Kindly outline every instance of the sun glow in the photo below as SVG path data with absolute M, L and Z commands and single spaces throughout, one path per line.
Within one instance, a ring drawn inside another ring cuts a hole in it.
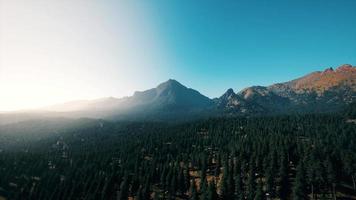
M 108 96 L 123 96 L 130 95 L 134 90 L 141 89 L 138 81 L 144 81 L 145 77 L 153 79 L 157 74 L 158 57 L 155 53 L 159 52 L 159 40 L 157 40 L 145 13 L 139 6 L 127 1 L 118 3 L 81 0 L 75 1 L 66 0 L 62 1 L 46 0 L 32 1 L 22 0 L 0 1 L 0 111 L 32 108 L 75 99 L 87 99 Z

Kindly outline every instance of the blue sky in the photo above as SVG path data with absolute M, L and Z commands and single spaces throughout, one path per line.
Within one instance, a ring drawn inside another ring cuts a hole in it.
M 228 86 L 238 90 L 251 85 L 267 85 L 277 82 L 286 81 L 316 70 L 322 70 L 327 67 L 348 63 L 355 65 L 356 61 L 356 1 L 349 0 L 345 1 L 310 0 L 300 1 L 218 1 L 214 0 L 206 1 L 169 1 L 161 0 L 147 6 L 150 10 L 161 37 L 165 44 L 166 51 L 170 52 L 174 75 L 180 80 L 194 86 L 204 93 L 212 97 L 220 95 Z
M 78 99 L 92 99 L 109 96 L 119 97 L 132 95 L 134 91 L 151 88 L 171 78 L 199 91 L 209 97 L 218 97 L 230 87 L 237 91 L 252 85 L 268 85 L 293 79 L 314 71 L 349 63 L 356 66 L 356 0 L 300 0 L 296 1 L 274 0 L 146 0 L 75 0 L 39 0 L 35 1 L 19 0 L 0 0 L 0 100 L 0 110 L 11 110 L 38 107 Z

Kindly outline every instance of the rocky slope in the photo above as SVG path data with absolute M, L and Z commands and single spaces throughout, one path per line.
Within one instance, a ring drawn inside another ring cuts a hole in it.
M 346 64 L 339 67 L 335 70 L 332 68 L 328 68 L 322 72 L 318 71 L 288 82 L 275 84 L 267 87 L 259 86 L 255 86 L 244 89 L 232 97 L 227 101 L 222 101 L 225 97 L 221 96 L 221 102 L 225 103 L 218 106 L 231 109 L 238 111 L 242 109 L 240 105 L 244 104 L 253 105 L 252 107 L 248 108 L 250 112 L 255 113 L 254 108 L 260 108 L 257 110 L 262 110 L 267 113 L 279 113 L 302 112 L 326 112 L 335 111 L 341 109 L 346 105 L 356 100 L 356 67 L 352 67 L 351 65 Z

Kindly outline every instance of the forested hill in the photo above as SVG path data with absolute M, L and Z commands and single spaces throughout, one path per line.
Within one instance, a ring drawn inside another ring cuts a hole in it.
M 35 200 L 46 199 L 150 199 L 243 199 L 256 200 L 269 198 L 282 199 L 356 199 L 355 181 L 356 173 L 356 125 L 342 115 L 305 115 L 252 118 L 222 118 L 199 121 L 177 125 L 168 125 L 156 123 L 130 123 L 126 124 L 103 122 L 93 127 L 73 130 L 51 137 L 46 137 L 36 141 L 23 142 L 20 138 L 14 139 L 17 148 L 0 148 L 0 196 L 7 199 L 31 199 Z

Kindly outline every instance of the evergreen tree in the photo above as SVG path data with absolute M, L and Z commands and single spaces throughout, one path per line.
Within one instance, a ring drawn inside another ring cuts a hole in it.
M 254 166 L 251 166 L 251 167 L 248 178 L 247 185 L 247 199 L 249 200 L 253 200 L 255 196 L 256 190 L 256 180 L 255 175 Z
M 129 190 L 129 186 L 128 179 L 127 175 L 126 175 L 120 186 L 119 197 L 118 195 L 118 200 L 127 200 L 128 198 Z
M 187 165 L 187 168 L 184 172 L 184 177 L 185 191 L 189 189 L 190 187 L 190 178 L 191 180 L 189 172 L 189 168 Z
M 178 191 L 182 194 L 187 190 L 186 185 L 186 183 L 184 173 L 183 168 L 179 168 L 178 181 L 177 179 L 178 185 Z
M 201 174 L 200 191 L 201 189 L 201 191 L 199 192 L 204 193 L 204 191 L 207 191 L 208 184 L 207 183 L 205 171 L 203 174 L 202 170 L 200 174 Z
M 221 195 L 221 199 L 223 200 L 227 200 L 231 199 L 228 189 L 228 185 L 227 178 L 228 180 L 227 176 L 228 176 L 227 172 L 225 172 L 222 178 L 221 183 L 221 189 L 220 187 Z
M 265 198 L 264 192 L 263 189 L 263 184 L 261 179 L 258 184 L 256 195 L 254 199 L 255 200 L 264 200 Z
M 288 167 L 288 163 L 286 158 L 283 153 L 281 158 L 281 162 L 279 170 L 280 184 L 278 185 L 280 185 L 278 193 L 281 200 L 286 200 L 288 196 L 289 190 L 289 182 Z
M 293 199 L 298 200 L 303 200 L 307 199 L 307 194 L 305 178 L 305 174 L 304 170 L 303 161 L 300 161 L 300 162 L 296 170 L 296 176 L 293 189 Z
M 208 198 L 206 199 L 211 200 L 216 200 L 218 199 L 218 195 L 216 191 L 215 181 L 214 183 L 214 181 L 209 184 L 208 194 Z
M 135 200 L 143 200 L 142 195 L 142 188 L 140 187 L 137 192 Z
M 241 200 L 245 198 L 244 193 L 243 184 L 242 180 L 241 175 L 240 173 L 237 173 L 235 177 L 235 184 L 234 199 L 237 200 Z
M 170 185 L 170 194 L 173 198 L 176 194 L 177 188 L 177 183 L 176 176 L 175 173 L 172 177 Z
M 203 200 L 207 200 L 208 198 L 208 184 L 207 182 L 205 173 L 203 174 L 201 174 L 200 190 L 201 196 L 200 194 L 200 199 Z
M 336 193 L 335 189 L 336 185 L 336 174 L 332 163 L 329 157 L 328 157 L 325 162 L 326 167 L 325 165 L 326 170 L 327 178 L 328 185 L 331 186 L 331 190 L 333 195 L 334 200 L 336 200 Z
M 276 166 L 277 168 L 276 164 L 275 151 L 272 151 L 269 156 L 268 161 L 269 159 L 269 164 L 268 168 L 266 172 L 266 190 L 268 194 L 272 197 L 274 196 L 275 192 L 275 184 Z
M 198 200 L 198 195 L 196 185 L 194 177 L 192 180 L 190 192 L 191 193 L 190 198 L 190 200 Z

